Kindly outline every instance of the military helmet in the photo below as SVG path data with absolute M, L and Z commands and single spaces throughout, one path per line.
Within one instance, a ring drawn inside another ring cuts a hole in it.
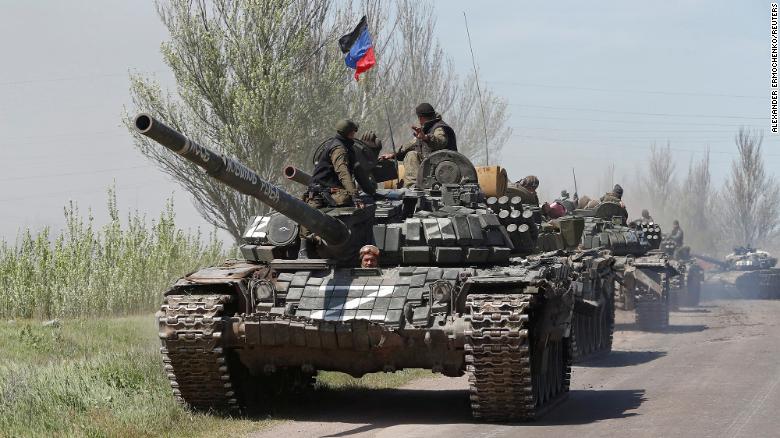
M 435 116 L 436 113 L 433 107 L 430 103 L 420 103 L 415 109 L 416 116 L 429 117 Z
M 352 132 L 357 132 L 359 128 L 358 124 L 349 119 L 342 119 L 337 122 L 335 126 L 337 133 L 347 136 L 346 135 Z
M 531 189 L 537 189 L 539 185 L 539 178 L 533 175 L 529 175 L 519 181 L 519 184 L 523 187 Z
M 622 197 L 623 193 L 623 189 L 619 184 L 615 184 L 613 188 L 613 193 L 619 197 L 619 198 Z

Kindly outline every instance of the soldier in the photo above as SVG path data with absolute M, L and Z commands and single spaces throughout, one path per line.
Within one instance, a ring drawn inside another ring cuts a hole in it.
M 678 220 L 673 220 L 673 228 L 669 236 L 669 238 L 676 242 L 678 248 L 683 246 L 684 234 L 681 228 Z
M 337 135 L 325 141 L 319 150 L 308 191 L 304 197 L 305 201 L 315 208 L 321 208 L 327 206 L 333 207 L 353 205 L 358 192 L 357 186 L 354 180 L 353 170 L 355 158 L 353 149 L 354 139 L 359 127 L 357 123 L 347 119 L 342 119 L 336 123 Z
M 515 187 L 520 193 L 521 200 L 522 204 L 526 204 L 530 205 L 539 206 L 539 200 L 536 191 L 540 183 L 538 178 L 533 175 L 529 175 L 515 183 Z
M 353 174 L 355 160 L 353 148 L 355 136 L 359 128 L 358 124 L 348 119 L 342 119 L 335 124 L 337 135 L 325 141 L 317 151 L 316 161 L 309 186 L 303 198 L 306 203 L 315 208 L 348 206 L 350 205 L 361 206 L 357 199 L 358 191 Z M 300 231 L 301 240 L 298 258 L 303 259 L 308 258 L 310 244 L 317 238 L 305 227 L 301 226 Z
M 421 162 L 433 152 L 445 149 L 457 151 L 457 145 L 456 136 L 453 129 L 443 121 L 441 115 L 436 112 L 430 103 L 420 103 L 415 110 L 420 126 L 412 126 L 414 140 L 401 146 L 397 154 L 385 154 L 380 157 L 384 159 L 394 159 L 403 160 L 405 174 L 404 179 L 404 187 L 414 187 L 417 183 L 417 175 Z
M 619 184 L 615 184 L 612 191 L 607 193 L 601 197 L 600 202 L 610 202 L 617 203 L 623 206 L 622 199 L 623 192 L 623 188 Z
M 377 246 L 371 245 L 365 245 L 359 251 L 361 263 L 361 268 L 376 268 L 378 264 L 380 252 Z
M 650 215 L 648 210 L 647 209 L 643 209 L 641 213 L 641 220 L 644 222 L 653 222 L 653 218 Z

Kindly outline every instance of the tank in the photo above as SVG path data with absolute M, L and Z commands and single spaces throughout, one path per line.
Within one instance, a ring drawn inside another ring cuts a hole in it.
M 582 248 L 604 248 L 609 250 L 615 258 L 616 290 L 615 297 L 617 304 L 625 310 L 635 311 L 636 325 L 641 329 L 651 331 L 661 331 L 667 328 L 669 323 L 670 291 L 670 280 L 680 275 L 661 248 L 661 227 L 652 222 L 626 224 L 626 210 L 619 204 L 604 201 L 595 208 L 575 210 L 575 214 L 585 217 L 585 229 L 582 239 Z
M 580 362 L 609 353 L 612 349 L 615 308 L 614 297 L 616 273 L 614 267 L 616 259 L 609 250 L 600 245 L 590 246 L 583 248 L 582 241 L 587 218 L 570 212 L 574 210 L 566 210 L 571 214 L 540 224 L 535 251 L 542 252 L 556 249 L 565 251 L 574 262 L 574 267 L 578 280 L 578 289 L 574 292 L 575 304 L 570 333 L 570 355 L 574 363 Z
M 179 279 L 163 295 L 163 303 L 157 317 L 164 366 L 176 399 L 195 409 L 234 412 L 254 403 L 273 406 L 275 393 L 268 385 L 287 390 L 308 386 L 319 370 L 346 372 L 353 376 L 419 367 L 453 377 L 468 374 L 470 402 L 473 416 L 482 420 L 511 421 L 534 419 L 567 396 L 570 382 L 570 324 L 575 311 L 592 312 L 595 306 L 574 304 L 584 288 L 582 271 L 598 267 L 599 250 L 570 252 L 555 249 L 538 253 L 539 210 L 512 204 L 507 217 L 488 205 L 473 165 L 463 155 L 450 151 L 433 152 L 421 165 L 418 190 L 381 189 L 362 198 L 365 208 L 314 208 L 266 181 L 241 164 L 192 141 L 145 113 L 135 118 L 136 130 L 200 167 L 225 184 L 270 206 L 276 213 L 254 217 L 247 226 L 240 247 L 244 260 L 230 260 L 221 265 L 199 269 Z M 297 259 L 300 225 L 320 236 L 307 258 Z M 378 267 L 360 267 L 358 256 L 361 246 L 375 244 L 381 251 Z M 578 243 L 577 228 L 563 224 L 560 234 Z
M 738 247 L 723 260 L 695 254 L 694 257 L 715 265 L 716 269 L 705 273 L 703 287 L 709 294 L 739 298 L 780 298 L 780 269 L 776 268 L 777 258 L 764 251 L 748 247 Z
M 669 262 L 679 274 L 670 278 L 670 305 L 672 309 L 678 309 L 682 306 L 687 307 L 695 307 L 699 305 L 703 278 L 703 271 L 692 255 L 688 246 L 679 246 L 677 242 L 666 235 L 661 242 L 660 247 L 669 258 Z

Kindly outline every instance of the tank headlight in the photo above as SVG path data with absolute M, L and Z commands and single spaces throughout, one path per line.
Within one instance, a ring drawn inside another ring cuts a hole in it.
M 439 303 L 448 303 L 450 300 L 452 292 L 452 285 L 448 281 L 442 280 L 438 280 L 431 284 L 430 288 L 431 294 L 432 299 Z
M 256 302 L 275 302 L 275 290 L 274 286 L 270 281 L 266 280 L 260 280 L 258 281 L 254 281 L 251 285 L 252 293 Z

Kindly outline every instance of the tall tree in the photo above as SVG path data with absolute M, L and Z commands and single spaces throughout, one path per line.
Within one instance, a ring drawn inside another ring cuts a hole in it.
M 716 243 L 719 239 L 715 230 L 714 193 L 711 180 L 709 149 L 703 156 L 699 161 L 690 161 L 687 174 L 675 196 L 676 202 L 671 203 L 668 216 L 679 220 L 686 233 L 686 243 L 698 252 L 709 253 L 715 253 Z
M 654 144 L 650 147 L 650 155 L 647 162 L 646 173 L 642 175 L 640 190 L 643 198 L 649 201 L 649 209 L 654 218 L 659 221 L 672 221 L 669 217 L 668 206 L 669 201 L 675 191 L 675 181 L 674 177 L 675 165 L 672 155 L 670 145 L 668 141 L 666 147 L 659 147 Z
M 763 135 L 759 132 L 741 128 L 735 137 L 735 141 L 739 155 L 731 164 L 730 176 L 720 193 L 719 215 L 722 235 L 730 238 L 728 243 L 735 245 L 767 246 L 772 244 L 780 228 L 780 188 L 775 178 L 766 172 L 762 156 Z
M 273 182 L 282 183 L 280 169 L 287 163 L 309 168 L 314 147 L 333 134 L 333 123 L 341 117 L 352 117 L 361 123 L 361 130 L 374 129 L 387 140 L 387 117 L 398 142 L 410 139 L 408 125 L 414 121 L 413 108 L 422 101 L 430 101 L 459 134 L 459 146 L 473 159 L 479 159 L 484 149 L 482 122 L 472 97 L 475 82 L 471 78 L 459 79 L 435 35 L 435 14 L 430 2 L 403 0 L 390 4 L 376 0 L 336 3 L 329 0 L 159 0 L 158 13 L 171 38 L 162 45 L 162 53 L 177 81 L 176 93 L 164 91 L 153 78 L 137 75 L 130 77 L 134 108 L 148 112 L 194 139 L 242 161 Z M 196 206 L 206 220 L 238 238 L 249 217 L 266 209 L 257 202 L 222 185 L 136 134 L 137 149 L 191 193 Z M 339 36 L 350 31 L 362 14 L 367 14 L 377 50 L 378 66 L 355 84 L 335 43 Z M 497 154 L 510 136 L 506 103 L 483 87 L 491 149 Z

